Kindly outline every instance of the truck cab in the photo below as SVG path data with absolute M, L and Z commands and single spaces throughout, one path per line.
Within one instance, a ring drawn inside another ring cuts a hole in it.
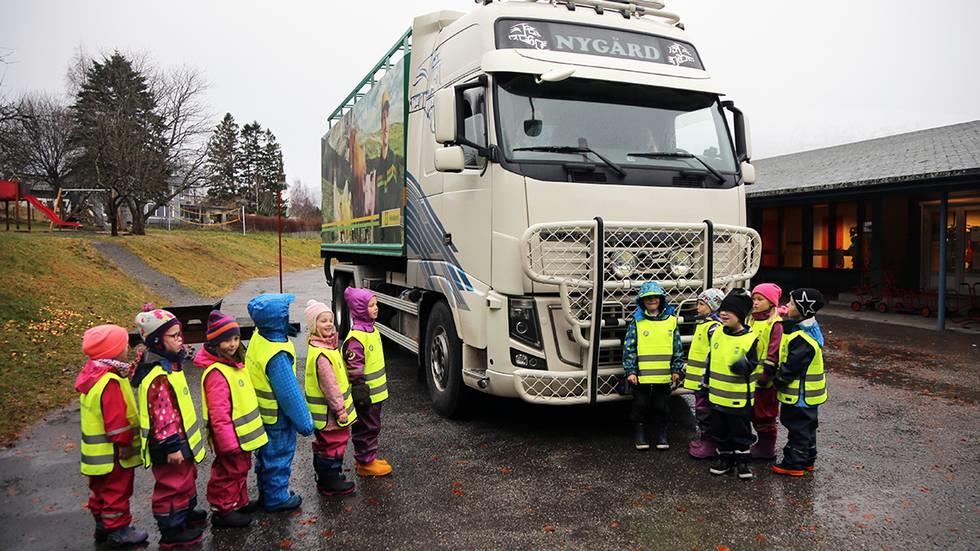
M 548 2 L 490 1 L 465 14 L 445 11 L 416 17 L 410 33 L 410 55 L 405 55 L 404 257 L 384 262 L 327 247 L 328 271 L 343 284 L 373 287 L 385 309 L 382 332 L 418 355 L 437 411 L 452 416 L 464 403 L 467 390 L 549 404 L 593 403 L 624 399 L 615 389 L 622 376 L 622 340 L 639 285 L 653 279 L 663 284 L 680 318 L 683 341 L 691 340 L 696 296 L 706 287 L 743 287 L 758 269 L 761 247 L 758 234 L 746 227 L 744 186 L 754 179 L 745 117 L 714 83 L 676 15 L 665 11 L 662 2 L 568 1 Z

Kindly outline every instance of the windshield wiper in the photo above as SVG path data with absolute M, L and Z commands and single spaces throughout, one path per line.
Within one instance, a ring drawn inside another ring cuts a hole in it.
M 718 183 L 726 183 L 724 176 L 698 156 L 690 153 L 682 152 L 638 152 L 636 153 L 628 153 L 627 156 L 647 158 L 663 158 L 668 159 L 672 158 L 687 159 L 693 159 L 697 161 L 707 169 L 714 177 L 718 179 Z
M 513 151 L 529 151 L 553 153 L 581 154 L 590 153 L 594 155 L 621 176 L 626 176 L 625 170 L 615 163 L 591 148 L 587 147 L 565 146 L 531 146 L 527 147 L 521 147 L 513 149 Z

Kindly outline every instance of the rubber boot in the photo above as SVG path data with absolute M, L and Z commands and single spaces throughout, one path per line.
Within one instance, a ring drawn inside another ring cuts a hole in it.
M 211 525 L 217 528 L 240 528 L 247 527 L 253 520 L 251 515 L 235 510 L 224 513 L 214 512 L 211 517 Z
M 109 533 L 102 521 L 101 518 L 96 517 L 95 521 L 94 540 L 98 543 L 102 543 L 106 541 Z
M 162 529 L 159 545 L 161 548 L 168 549 L 193 545 L 202 540 L 204 527 L 185 525 L 177 528 Z
M 744 480 L 751 480 L 754 476 L 750 465 L 751 457 L 749 449 L 744 451 L 736 451 L 734 456 L 735 458 L 735 469 L 738 478 Z
M 776 458 L 776 441 L 777 435 L 775 431 L 770 432 L 759 432 L 757 440 L 752 446 L 750 451 L 752 459 L 763 460 L 770 460 Z
M 808 452 L 787 446 L 783 449 L 783 459 L 778 463 L 772 466 L 772 471 L 777 474 L 796 477 L 803 477 L 806 471 L 805 469 L 808 458 Z
M 354 492 L 355 488 L 355 484 L 346 480 L 342 472 L 342 459 L 325 457 L 314 454 L 314 470 L 318 490 L 320 494 L 325 496 L 346 495 Z
M 695 440 L 692 440 L 688 445 L 688 452 L 690 456 L 696 459 L 705 459 L 714 458 L 716 455 L 715 443 L 705 435 L 701 435 L 701 437 Z
M 375 459 L 368 463 L 364 464 L 357 462 L 356 467 L 356 474 L 363 477 L 380 477 L 390 475 L 392 471 L 392 467 Z
M 240 513 L 250 515 L 258 511 L 259 508 L 262 507 L 262 503 L 258 500 L 250 500 L 249 503 L 235 510 Z
M 302 497 L 290 491 L 290 497 L 283 503 L 274 507 L 265 506 L 265 510 L 270 513 L 279 512 L 290 512 L 300 507 L 302 503 Z
M 808 452 L 808 457 L 805 469 L 808 472 L 814 472 L 815 468 L 814 466 L 817 455 L 817 451 L 816 447 L 811 447 Z
M 634 447 L 638 450 L 647 450 L 651 447 L 648 441 L 647 441 L 645 425 L 642 423 L 634 423 L 633 428 Z
M 189 525 L 194 526 L 203 526 L 207 524 L 207 518 L 208 514 L 206 510 L 200 509 L 192 509 L 188 514 L 187 521 Z
M 666 429 L 661 429 L 655 438 L 655 446 L 657 450 L 662 451 L 668 450 L 670 446 L 669 445 Z
M 149 533 L 129 525 L 126 527 L 109 532 L 107 535 L 106 541 L 109 547 L 120 547 L 138 545 L 147 541 Z

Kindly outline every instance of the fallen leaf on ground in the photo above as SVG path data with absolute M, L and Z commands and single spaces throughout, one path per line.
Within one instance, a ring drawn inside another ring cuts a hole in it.
M 287 549 L 292 548 L 293 544 L 293 540 L 286 538 L 288 539 L 284 539 L 279 542 L 279 547 L 282 549 Z
M 556 527 L 550 524 L 546 524 L 543 528 L 543 531 L 547 533 L 552 533 L 556 531 Z
M 329 530 L 324 530 L 322 533 L 322 537 L 325 539 L 330 539 L 335 536 L 336 532 L 334 529 L 327 529 Z
M 617 520 L 612 520 L 610 523 L 610 527 L 614 529 L 619 528 L 620 526 L 620 522 Z
M 759 533 L 754 538 L 756 542 L 760 543 L 764 543 L 768 542 L 768 537 L 763 534 Z

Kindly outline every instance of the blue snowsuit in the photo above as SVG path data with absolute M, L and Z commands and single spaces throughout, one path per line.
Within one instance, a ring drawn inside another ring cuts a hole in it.
M 276 423 L 264 425 L 268 438 L 268 443 L 256 451 L 255 464 L 260 501 L 266 509 L 274 509 L 288 502 L 294 493 L 288 489 L 291 466 L 296 446 L 296 432 L 306 437 L 313 433 L 314 425 L 304 396 L 293 370 L 295 358 L 285 352 L 279 352 L 271 358 L 266 367 L 266 372 L 277 401 L 279 414 Z M 271 342 L 286 342 L 288 338 L 289 305 L 296 297 L 290 294 L 265 294 L 254 297 L 248 304 L 248 311 L 260 335 Z

